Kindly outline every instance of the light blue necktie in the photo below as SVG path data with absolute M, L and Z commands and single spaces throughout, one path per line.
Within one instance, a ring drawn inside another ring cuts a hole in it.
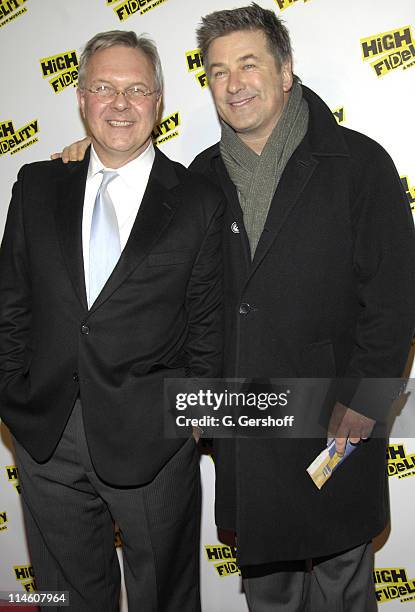
M 91 306 L 95 301 L 113 270 L 120 256 L 121 251 L 119 231 L 115 209 L 107 190 L 107 186 L 119 174 L 115 171 L 110 171 L 102 170 L 103 178 L 96 197 L 93 211 L 90 236 L 89 253 L 89 306 Z

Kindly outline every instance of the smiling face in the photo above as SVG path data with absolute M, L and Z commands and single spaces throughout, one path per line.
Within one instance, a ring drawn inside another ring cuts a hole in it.
M 162 98 L 157 93 L 141 98 L 137 101 L 130 101 L 124 94 L 119 94 L 109 102 L 104 102 L 96 95 L 86 89 L 82 90 L 78 89 L 77 94 L 81 112 L 89 130 L 92 142 L 99 158 L 106 167 L 117 168 L 123 166 L 144 151 L 150 142 L 152 130 L 157 118 Z M 135 84 L 147 91 L 153 91 L 155 87 L 154 72 L 151 62 L 141 50 L 120 45 L 96 51 L 91 57 L 86 67 L 85 88 L 91 89 L 100 85 L 108 85 L 122 92 Z
M 208 74 L 210 87 L 218 113 L 225 122 L 230 125 L 244 142 L 255 151 L 260 152 L 278 121 L 288 98 L 293 81 L 290 61 L 284 64 L 278 70 L 274 56 L 270 53 L 264 33 L 259 30 L 242 30 L 219 37 L 213 40 L 208 49 Z

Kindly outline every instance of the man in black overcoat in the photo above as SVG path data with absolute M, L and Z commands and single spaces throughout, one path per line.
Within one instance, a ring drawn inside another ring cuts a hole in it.
M 249 7 L 215 12 L 203 18 L 197 36 L 222 129 L 221 141 L 198 155 L 191 167 L 221 187 L 227 199 L 224 228 L 225 300 L 225 375 L 238 378 L 343 377 L 330 427 L 340 454 L 347 440 L 360 445 L 319 491 L 305 470 L 324 447 L 325 440 L 240 439 L 216 441 L 216 520 L 219 527 L 235 531 L 246 596 L 252 612 L 299 612 L 368 612 L 377 608 L 372 577 L 373 561 L 371 539 L 384 529 L 389 519 L 385 440 L 379 437 L 379 415 L 384 416 L 396 392 L 396 384 L 386 384 L 378 402 L 367 379 L 400 378 L 405 366 L 415 323 L 415 246 L 413 224 L 408 202 L 392 160 L 379 144 L 363 135 L 339 126 L 325 103 L 293 75 L 289 33 L 273 12 L 253 4 Z

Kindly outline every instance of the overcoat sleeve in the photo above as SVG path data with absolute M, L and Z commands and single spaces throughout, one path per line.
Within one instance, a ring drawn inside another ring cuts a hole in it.
M 405 386 L 397 378 L 402 376 L 408 355 L 415 324 L 415 237 L 412 216 L 408 200 L 396 169 L 390 157 L 381 146 L 366 138 L 367 146 L 361 147 L 360 154 L 355 160 L 354 180 L 350 211 L 353 239 L 353 268 L 360 309 L 352 354 L 340 388 L 339 400 L 358 412 L 380 421 L 385 420 L 392 402 Z

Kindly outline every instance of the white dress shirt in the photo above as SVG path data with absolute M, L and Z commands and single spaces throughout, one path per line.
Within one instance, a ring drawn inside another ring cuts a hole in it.
M 120 236 L 121 251 L 123 250 L 127 242 L 144 194 L 155 157 L 154 145 L 151 141 L 147 149 L 136 158 L 116 170 L 119 174 L 108 186 L 107 190 L 113 203 L 117 218 Z M 101 171 L 115 169 L 104 167 L 91 144 L 91 153 L 86 183 L 83 212 L 82 229 L 82 237 L 84 268 L 86 290 L 89 307 L 89 248 L 91 224 L 95 199 L 103 177 Z

